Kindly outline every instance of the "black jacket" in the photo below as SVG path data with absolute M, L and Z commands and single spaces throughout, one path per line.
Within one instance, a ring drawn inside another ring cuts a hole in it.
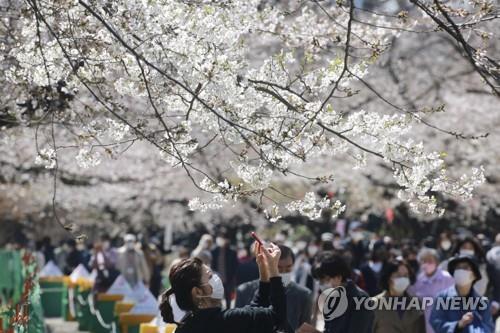
M 286 302 L 285 291 L 280 277 L 275 277 L 268 283 L 260 282 L 259 289 L 253 300 L 251 305 L 241 308 L 223 310 L 219 307 L 199 310 L 186 317 L 176 330 L 176 333 L 240 333 L 269 333 L 274 332 L 285 324 L 286 320 Z M 269 307 L 261 306 L 269 302 L 270 299 L 271 304 Z
M 360 270 L 363 276 L 363 277 L 365 284 L 365 289 L 369 296 L 373 297 L 380 294 L 383 290 L 380 287 L 380 280 L 382 268 L 380 272 L 376 272 L 370 267 L 368 263 L 366 263 L 361 266 Z
M 374 312 L 361 307 L 360 309 L 356 309 L 354 298 L 363 299 L 368 299 L 369 295 L 364 291 L 359 288 L 350 280 L 348 280 L 345 286 L 348 303 L 347 311 L 339 317 L 329 321 L 325 321 L 325 333 L 371 333 L 374 319 Z
M 299 285 L 292 281 L 288 285 L 285 289 L 285 291 L 287 302 L 287 319 L 288 325 L 286 325 L 285 331 L 289 333 L 294 333 L 304 322 L 311 323 L 312 301 L 311 291 L 308 289 Z M 237 289 L 235 307 L 240 308 L 250 304 L 259 287 L 259 280 L 255 280 L 240 285 Z

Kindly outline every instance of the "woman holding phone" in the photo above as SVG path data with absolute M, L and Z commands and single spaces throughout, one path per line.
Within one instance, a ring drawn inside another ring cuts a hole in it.
M 176 333 L 207 333 L 212 332 L 223 333 L 227 332 L 252 333 L 259 333 L 274 332 L 283 326 L 286 321 L 286 299 L 285 292 L 278 269 L 278 263 L 280 256 L 279 247 L 273 244 L 266 248 L 257 241 L 254 246 L 254 250 L 260 274 L 260 282 L 259 289 L 251 305 L 242 308 L 222 310 L 222 300 L 224 296 L 224 289 L 221 279 L 197 258 L 184 259 L 172 267 L 169 276 L 172 287 L 163 293 L 160 309 L 164 322 L 177 324 Z M 188 313 L 180 322 L 174 322 L 172 308 L 169 302 L 170 295 L 174 295 L 179 308 Z

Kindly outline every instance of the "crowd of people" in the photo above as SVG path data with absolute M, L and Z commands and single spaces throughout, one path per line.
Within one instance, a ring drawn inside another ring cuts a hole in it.
M 120 239 L 112 239 L 106 235 L 89 245 L 69 239 L 55 248 L 47 237 L 36 243 L 36 255 L 41 266 L 52 259 L 67 275 L 80 264 L 97 273 L 94 287 L 97 293 L 106 291 L 120 273 L 133 286 L 142 281 L 154 295 L 162 298 L 160 307 L 164 320 L 178 324 L 178 332 L 232 332 L 236 329 L 251 332 L 269 332 L 276 331 L 306 333 L 325 332 L 379 332 L 383 333 L 400 332 L 411 333 L 500 332 L 500 234 L 488 236 L 483 234 L 473 235 L 469 233 L 442 233 L 436 239 L 426 238 L 419 242 L 409 239 L 396 239 L 367 231 L 362 223 L 354 221 L 347 225 L 344 236 L 337 232 L 328 232 L 318 235 L 318 239 L 289 239 L 286 234 L 278 233 L 262 245 L 248 240 L 246 246 L 238 248 L 228 233 L 224 230 L 200 236 L 198 244 L 192 248 L 180 245 L 174 252 L 166 252 L 160 244 L 138 240 L 134 234 L 126 234 Z M 480 298 L 479 307 L 439 309 L 437 301 L 425 307 L 405 307 L 386 309 L 375 305 L 399 298 L 416 299 Z M 325 318 L 321 299 L 330 289 L 344 287 L 348 302 L 344 314 L 335 318 Z M 359 307 L 355 299 L 369 299 L 372 305 Z
M 165 321 L 178 323 L 184 332 L 229 332 L 240 322 L 239 329 L 247 332 L 276 331 L 306 333 L 327 332 L 363 333 L 368 332 L 386 333 L 397 332 L 411 333 L 498 332 L 500 328 L 500 233 L 490 239 L 485 235 L 441 233 L 437 239 L 427 238 L 418 243 L 408 239 L 397 240 L 367 232 L 361 223 L 352 222 L 345 237 L 337 233 L 323 233 L 318 242 L 290 241 L 279 233 L 268 246 L 272 249 L 276 243 L 281 254 L 275 268 L 263 268 L 259 261 L 259 255 L 266 258 L 266 250 L 248 250 L 255 256 L 239 256 L 237 250 L 231 247 L 230 240 L 224 233 L 218 234 L 214 241 L 211 235 L 204 235 L 190 257 L 174 261 L 170 274 L 171 286 L 164 294 L 162 305 Z M 334 318 L 325 318 L 320 298 L 339 287 L 344 287 L 348 302 L 345 306 L 344 314 Z M 171 295 L 174 295 L 179 307 L 186 315 L 175 319 L 171 312 Z M 370 300 L 370 306 L 358 307 L 356 300 Z M 275 280 L 261 270 L 276 270 Z M 376 306 L 390 301 L 401 306 L 392 307 Z M 281 301 L 277 299 L 281 293 L 279 285 L 285 287 Z M 415 299 L 420 306 L 407 306 Z M 207 304 L 205 298 L 211 299 L 213 303 Z M 258 311 L 266 313 L 264 320 Z

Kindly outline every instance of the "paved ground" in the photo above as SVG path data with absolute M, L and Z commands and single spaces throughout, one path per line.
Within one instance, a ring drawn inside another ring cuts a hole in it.
M 69 322 L 65 321 L 60 318 L 46 318 L 45 322 L 47 329 L 46 333 L 76 333 L 83 332 L 78 330 L 78 324 L 75 322 Z M 496 322 L 496 328 L 495 333 L 500 333 L 500 316 Z
M 47 327 L 47 333 L 75 333 L 82 332 L 78 330 L 78 324 L 75 322 L 69 322 L 65 321 L 60 318 L 45 318 L 45 323 Z

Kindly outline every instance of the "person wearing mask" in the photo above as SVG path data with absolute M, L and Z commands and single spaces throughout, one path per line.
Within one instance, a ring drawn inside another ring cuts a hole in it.
M 103 253 L 105 254 L 106 258 L 109 262 L 110 265 L 115 266 L 116 266 L 117 258 L 117 252 L 116 248 L 112 246 L 112 244 L 110 236 L 106 234 L 102 235 L 100 240 L 101 242 Z
M 324 232 L 326 233 L 321 234 L 321 240 L 320 247 L 321 251 L 331 251 L 334 249 L 333 244 L 333 234 L 329 232 Z
M 41 251 L 42 252 L 44 256 L 45 262 L 49 262 L 50 260 L 54 261 L 55 257 L 54 246 L 52 246 L 52 242 L 50 237 L 49 236 L 45 236 L 42 240 Z
M 89 263 L 91 270 L 95 270 L 97 273 L 94 284 L 94 290 L 98 292 L 105 292 L 113 283 L 119 273 L 115 267 L 116 261 L 116 257 L 112 257 L 112 252 L 110 248 L 110 244 L 106 242 L 108 240 L 107 236 L 103 236 L 100 241 L 96 242 L 94 245 L 93 253 Z
M 294 265 L 295 257 L 292 250 L 288 246 L 280 245 L 281 256 L 278 263 L 278 269 L 285 288 L 287 307 L 287 319 L 286 332 L 294 333 L 304 322 L 311 323 L 312 298 L 311 291 L 304 287 L 300 286 L 292 280 L 292 272 Z M 235 307 L 240 308 L 250 303 L 259 287 L 259 280 L 254 280 L 243 284 L 238 287 L 236 293 L 236 300 Z
M 316 255 L 320 252 L 321 249 L 317 242 L 318 241 L 310 241 L 307 246 L 307 254 L 309 259 L 314 259 Z
M 475 283 L 481 279 L 481 274 L 478 263 L 474 257 L 462 254 L 451 259 L 448 263 L 448 271 L 453 277 L 455 282 L 454 285 L 440 292 L 434 302 L 430 318 L 431 325 L 436 333 L 458 333 L 462 332 L 487 333 L 492 333 L 494 330 L 494 325 L 491 314 L 490 304 L 487 298 L 481 297 L 473 287 Z M 446 299 L 453 299 L 449 304 L 459 303 L 458 309 L 454 305 L 447 308 L 443 307 L 443 303 L 446 304 Z M 470 305 L 476 304 L 476 307 Z
M 67 241 L 68 249 L 68 253 L 63 271 L 64 275 L 70 275 L 77 266 L 81 264 L 86 264 L 86 262 L 84 262 L 83 254 L 81 250 L 81 248 L 74 239 L 71 239 Z
M 449 237 L 448 233 L 444 232 L 442 234 L 441 232 L 438 242 L 438 252 L 440 256 L 440 260 L 443 261 L 450 257 L 452 253 L 452 249 L 453 243 L 450 237 Z
M 259 276 L 257 264 L 253 255 L 254 251 L 253 252 L 250 244 L 245 250 L 246 255 L 243 256 L 239 256 L 238 261 L 239 261 L 237 270 L 236 275 L 236 284 L 239 285 L 243 284 L 243 283 L 258 279 Z
M 413 272 L 415 273 L 419 272 L 419 268 L 418 253 L 418 249 L 414 246 L 410 244 L 408 244 L 403 246 L 402 251 L 403 259 L 409 264 L 412 269 Z
M 230 248 L 230 243 L 228 235 L 222 231 L 216 239 L 216 246 L 212 253 L 212 267 L 219 275 L 222 280 L 224 285 L 226 306 L 229 309 L 231 305 L 231 296 L 235 289 L 236 274 L 238 266 L 237 252 Z
M 336 232 L 337 233 L 334 233 L 333 241 L 332 242 L 334 251 L 335 250 L 342 250 L 344 249 L 344 245 L 340 233 Z
M 393 305 L 399 300 L 402 304 L 410 305 L 410 296 L 406 291 L 415 278 L 411 267 L 407 262 L 400 260 L 394 260 L 386 263 L 381 273 L 381 277 L 380 281 L 383 292 L 372 299 L 375 301 L 376 309 L 374 312 L 373 333 L 398 333 L 402 332 L 409 333 L 421 333 L 425 332 L 425 316 L 423 311 L 413 308 L 385 308 L 379 303 L 387 304 L 390 297 Z
M 255 252 L 260 275 L 259 289 L 251 305 L 243 308 L 239 308 L 222 310 L 222 302 L 225 293 L 221 278 L 197 258 L 184 259 L 173 266 L 169 274 L 171 288 L 163 293 L 160 307 L 161 315 L 166 323 L 177 323 L 176 333 L 230 333 L 234 332 L 247 333 L 271 333 L 282 327 L 286 321 L 286 299 L 284 287 L 279 273 L 278 264 L 280 256 L 280 249 L 275 245 L 271 243 L 268 249 L 255 245 Z M 178 307 L 187 314 L 179 321 L 175 321 L 172 307 L 170 301 L 170 296 L 174 296 Z
M 351 279 L 351 269 L 346 259 L 337 253 L 331 252 L 324 252 L 318 256 L 313 266 L 312 272 L 313 276 L 319 283 L 321 292 L 327 292 L 331 288 L 344 287 L 348 304 L 346 312 L 340 316 L 329 320 L 325 320 L 325 333 L 371 333 L 374 315 L 372 311 L 365 308 L 355 309 L 354 298 L 368 298 L 368 294 L 357 286 Z M 297 331 L 297 333 L 315 333 L 319 332 L 315 327 L 305 322 Z
M 360 270 L 363 277 L 366 288 L 366 290 L 370 296 L 378 295 L 382 291 L 380 287 L 380 278 L 382 270 L 388 255 L 386 248 L 382 243 L 378 243 L 374 248 L 372 252 L 370 260 L 365 264 L 361 266 Z
M 349 238 L 345 245 L 345 249 L 352 253 L 352 268 L 360 268 L 365 261 L 366 260 L 365 256 L 368 251 L 368 243 L 365 237 L 361 222 L 357 221 L 354 221 L 349 224 Z
M 55 264 L 62 270 L 63 270 L 66 265 L 66 260 L 70 249 L 67 241 L 61 241 L 59 245 L 59 246 L 54 249 Z
M 77 242 L 77 248 L 81 253 L 82 258 L 82 262 L 86 269 L 90 271 L 90 267 L 89 264 L 92 254 L 93 248 L 93 244 L 91 243 L 86 244 L 86 243 L 82 241 L 78 241 L 80 242 Z
M 314 281 L 311 274 L 311 264 L 313 260 L 314 256 L 310 255 L 311 251 L 310 250 L 306 243 L 302 248 L 302 241 L 300 241 L 298 245 L 297 254 L 293 271 L 294 273 L 294 280 L 301 286 L 310 290 L 314 290 Z M 312 251 L 316 254 L 318 252 L 313 250 L 318 248 L 315 246 Z
M 40 270 L 44 267 L 46 263 L 45 261 L 45 257 L 42 251 L 42 245 L 43 245 L 42 241 L 36 241 L 35 244 L 35 250 L 33 254 L 35 258 L 35 261 L 37 265 L 37 269 Z
M 118 269 L 130 285 L 134 287 L 140 280 L 148 287 L 150 279 L 150 274 L 146 260 L 142 250 L 138 248 L 135 235 L 131 234 L 124 235 L 124 246 L 118 249 L 117 269 Z
M 437 250 L 429 248 L 422 248 L 416 257 L 420 265 L 420 272 L 417 277 L 415 284 L 408 289 L 409 294 L 420 298 L 427 297 L 435 298 L 439 292 L 450 287 L 454 284 L 454 278 L 447 272 L 438 267 L 439 261 L 439 255 Z M 425 308 L 426 328 L 426 333 L 435 333 L 429 321 L 431 310 L 430 306 Z
M 479 294 L 479 295 L 484 296 L 487 290 L 489 280 L 487 272 L 487 266 L 485 262 L 485 254 L 481 246 L 477 240 L 473 237 L 468 236 L 459 240 L 453 252 L 454 255 L 465 255 L 469 256 L 474 257 L 478 264 L 482 276 L 480 280 L 475 283 L 474 287 Z
M 497 325 L 500 329 L 500 264 L 500 233 L 498 233 L 495 238 L 495 242 L 492 247 L 487 253 L 486 258 L 488 265 L 488 274 L 492 289 L 492 312 L 494 316 L 499 316 L 499 319 L 497 321 Z

